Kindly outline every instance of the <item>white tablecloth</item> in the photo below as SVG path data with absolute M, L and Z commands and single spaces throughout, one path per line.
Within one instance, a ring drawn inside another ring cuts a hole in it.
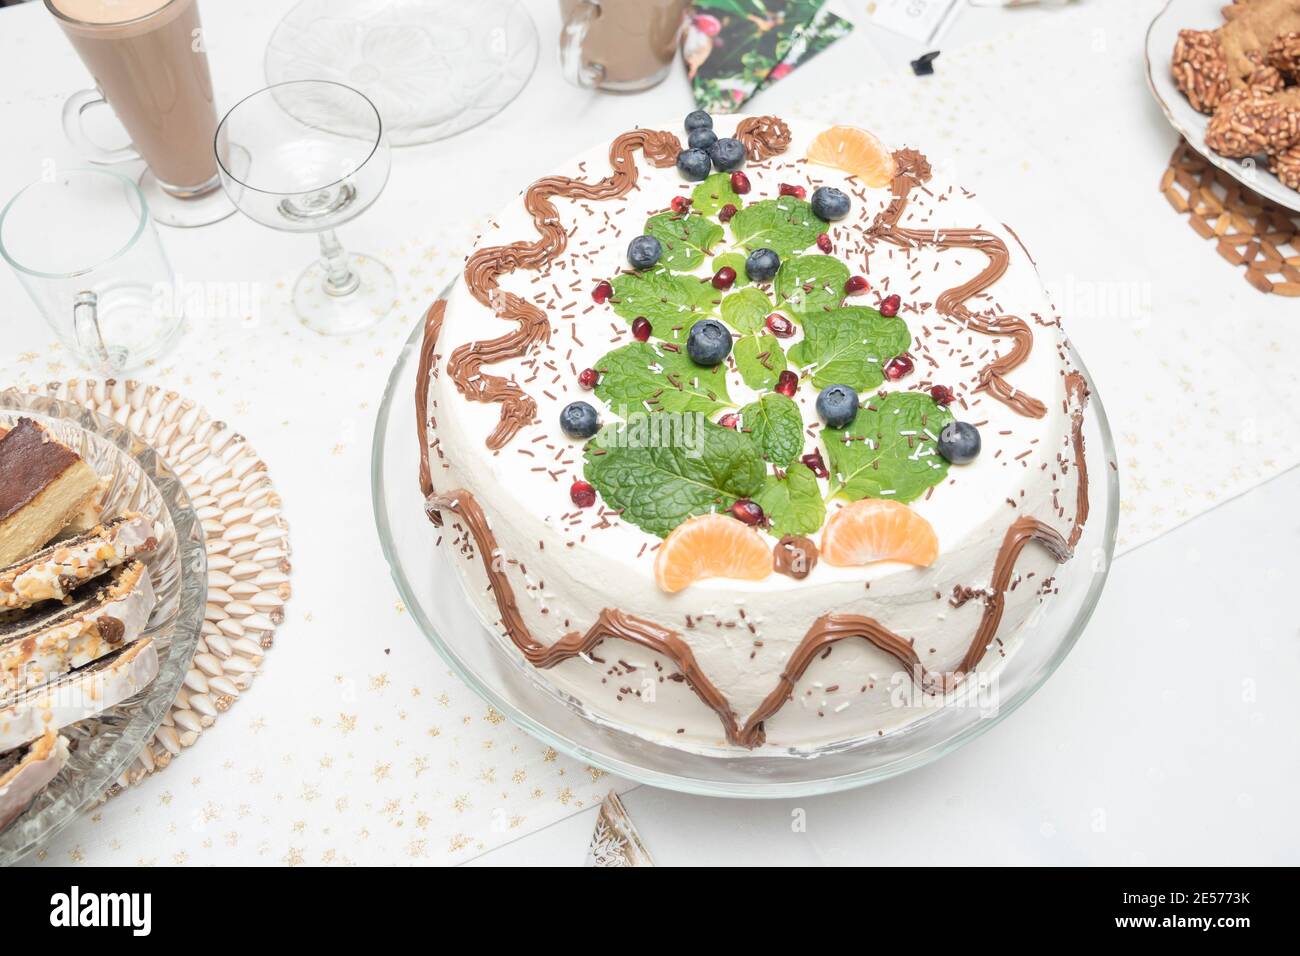
M 530 0 L 544 43 L 537 74 L 519 99 L 488 124 L 450 141 L 398 152 L 385 197 L 340 235 L 351 248 L 387 257 L 403 284 L 402 312 L 373 331 L 345 340 L 320 339 L 296 324 L 285 306 L 286 285 L 314 253 L 312 242 L 265 230 L 238 216 L 210 228 L 162 234 L 184 280 L 244 283 L 258 304 L 247 316 L 200 320 L 153 378 L 198 400 L 246 435 L 267 461 L 285 502 L 294 548 L 294 600 L 255 688 L 167 770 L 73 825 L 41 855 L 52 863 L 290 863 L 461 862 L 589 808 L 612 783 L 599 772 L 551 752 L 500 718 L 453 678 L 402 611 L 379 550 L 370 510 L 370 438 L 379 397 L 399 347 L 430 297 L 455 270 L 475 227 L 528 181 L 579 148 L 638 123 L 673 122 L 690 107 L 683 76 L 633 99 L 594 95 L 566 87 L 555 64 L 556 4 Z M 1296 463 L 1296 304 L 1256 293 L 1170 210 L 1156 188 L 1175 138 L 1148 97 L 1141 71 L 1141 33 L 1158 0 L 1090 0 L 1075 10 L 965 11 L 943 43 L 936 77 L 915 79 L 905 65 L 917 48 L 873 29 L 860 29 L 755 101 L 755 109 L 850 120 L 953 158 L 1033 250 L 1107 402 L 1116 429 L 1125 491 L 1123 545 L 1131 548 Z M 1064 769 L 1078 759 L 1113 762 L 1095 768 L 1102 815 L 1154 814 L 1175 779 L 1193 789 L 1223 772 L 1194 762 L 1291 748 L 1264 774 L 1253 759 L 1240 766 L 1239 811 L 1274 828 L 1273 852 L 1296 861 L 1297 823 L 1263 788 L 1296 783 L 1295 749 L 1282 731 L 1295 725 L 1296 705 L 1223 702 L 1248 679 L 1272 692 L 1271 674 L 1295 662 L 1294 634 L 1249 644 L 1250 672 L 1218 622 L 1182 605 L 1221 576 L 1180 595 L 1188 576 L 1168 575 L 1149 588 L 1136 565 L 1163 542 L 1118 565 L 1104 607 L 1117 631 L 1090 630 L 1061 676 L 995 734 L 905 781 L 823 801 L 825 826 L 808 830 L 809 858 L 882 862 L 881 821 L 923 804 L 935 840 L 925 859 L 966 859 L 942 833 L 964 833 L 984 859 L 1027 860 L 1045 852 L 1029 830 L 1019 843 L 1005 840 L 1037 815 L 1039 838 L 1067 833 L 1092 811 Z M 88 81 L 76 57 L 39 3 L 0 11 L 0 196 L 41 175 L 45 163 L 76 164 L 57 121 L 62 98 Z M 672 809 L 657 828 L 666 848 L 686 834 L 743 831 L 724 846 L 737 860 L 780 858 L 790 808 L 735 808 L 640 790 L 629 799 L 634 813 Z M 292 0 L 207 0 L 203 9 L 218 96 L 225 105 L 260 86 L 263 44 Z M 82 374 L 55 345 L 11 274 L 0 274 L 6 338 L 0 353 L 0 384 L 39 382 Z M 1289 554 L 1223 555 L 1222 535 L 1199 559 L 1265 573 Z M 1091 854 L 1073 842 L 1052 859 L 1175 859 L 1159 850 Z M 558 859 L 544 841 L 563 827 L 511 844 L 512 859 Z M 1239 823 L 1222 817 L 1223 832 L 1260 860 L 1265 848 L 1237 837 Z M 1156 617 L 1145 632 L 1125 629 L 1141 613 Z M 1281 610 L 1281 599 L 1264 593 L 1251 606 Z M 1202 723 L 1173 721 L 1179 701 Z M 1135 740 L 1166 748 L 1164 757 L 1135 748 Z M 1162 679 L 1173 660 L 1183 669 L 1177 682 Z M 1072 694 L 1061 686 L 1072 671 L 1082 684 Z M 1053 752 L 1058 773 L 1035 770 Z M 843 11 L 861 21 L 857 0 Z

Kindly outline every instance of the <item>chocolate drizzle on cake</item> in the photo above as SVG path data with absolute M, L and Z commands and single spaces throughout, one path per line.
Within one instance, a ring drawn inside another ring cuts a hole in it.
M 552 327 L 544 312 L 537 306 L 499 288 L 499 279 L 519 269 L 540 270 L 565 250 L 569 238 L 552 199 L 558 197 L 591 201 L 608 201 L 626 196 L 637 184 L 638 172 L 633 155 L 639 148 L 654 167 L 672 167 L 682 144 L 673 133 L 638 129 L 621 135 L 612 142 L 609 156 L 613 174 L 594 183 L 560 176 L 547 177 L 534 183 L 524 194 L 524 204 L 539 234 L 539 239 L 480 249 L 468 258 L 464 274 L 466 286 L 477 301 L 493 310 L 497 317 L 517 324 L 517 330 L 498 337 L 457 346 L 448 360 L 447 371 L 459 392 L 472 401 L 501 404 L 500 421 L 486 439 L 487 447 L 494 450 L 504 447 L 536 414 L 536 401 L 510 379 L 482 371 L 485 366 L 526 355 L 532 347 L 549 341 Z
M 982 334 L 1012 339 L 1013 347 L 1009 352 L 996 358 L 981 370 L 976 391 L 985 391 L 1020 415 L 1041 419 L 1047 412 L 1041 401 L 1019 391 L 1007 381 L 1006 375 L 1030 357 L 1034 335 L 1028 324 L 1016 316 L 1002 315 L 986 318 L 971 311 L 964 303 L 990 288 L 1006 273 L 1010 259 L 1008 247 L 999 236 L 981 229 L 908 229 L 898 225 L 912 192 L 931 178 L 931 167 L 924 155 L 915 150 L 904 149 L 895 152 L 896 173 L 891 184 L 893 199 L 872 225 L 871 235 L 903 248 L 928 244 L 940 249 L 971 248 L 985 255 L 989 261 L 985 269 L 968 281 L 941 294 L 935 304 L 937 311 Z

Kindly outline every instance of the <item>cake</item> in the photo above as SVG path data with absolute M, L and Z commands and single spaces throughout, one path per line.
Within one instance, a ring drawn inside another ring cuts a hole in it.
M 156 602 L 148 570 L 138 559 L 118 567 L 103 586 L 85 588 L 67 604 L 49 603 L 39 612 L 0 623 L 0 698 L 48 681 L 92 662 L 135 641 L 143 633 Z
M 50 434 L 44 427 L 30 419 L 22 418 L 0 438 L 0 566 L 8 565 L 39 549 L 61 531 L 89 505 L 98 488 L 98 478 L 92 468 L 77 454 Z
M 50 729 L 33 742 L 0 754 L 0 831 L 20 815 L 35 795 L 55 777 L 67 761 L 69 754 L 68 740 Z
M 494 219 L 468 256 L 462 280 L 426 313 L 415 397 L 421 455 L 420 484 L 434 547 L 445 549 L 482 621 L 537 678 L 595 719 L 670 746 L 723 755 L 758 748 L 801 753 L 885 735 L 916 721 L 1009 657 L 1055 589 L 1054 574 L 1078 541 L 1089 511 L 1082 429 L 1088 392 L 1026 250 L 974 195 L 915 149 L 886 149 L 870 132 L 763 116 L 714 118 L 695 112 L 681 132 L 634 128 L 533 184 Z
M 34 554 L 0 570 L 0 610 L 24 609 L 44 601 L 65 601 L 75 589 L 134 558 L 152 553 L 157 548 L 157 537 L 152 521 L 144 515 L 130 513 L 97 525 L 85 532 L 59 541 Z

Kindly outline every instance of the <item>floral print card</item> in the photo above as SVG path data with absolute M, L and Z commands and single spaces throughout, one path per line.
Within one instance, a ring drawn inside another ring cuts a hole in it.
M 766 89 L 778 80 L 788 75 L 797 67 L 807 62 L 834 42 L 847 36 L 853 29 L 852 23 L 823 7 L 807 25 L 795 32 L 785 58 L 773 68 L 759 89 Z
M 825 4 L 826 0 L 694 0 L 682 42 L 683 56 L 698 108 L 721 113 L 737 111 L 770 76 L 778 65 L 784 64 L 794 45 Z

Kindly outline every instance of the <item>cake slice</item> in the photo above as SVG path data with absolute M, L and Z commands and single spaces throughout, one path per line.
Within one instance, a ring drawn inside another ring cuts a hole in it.
M 159 664 L 157 650 L 152 639 L 145 638 L 62 677 L 52 683 L 27 691 L 0 707 L 0 753 L 40 738 L 51 730 L 56 730 L 93 716 L 113 707 L 147 687 L 157 675 Z
M 68 740 L 50 729 L 38 739 L 30 744 L 0 754 L 0 831 L 2 831 L 20 815 L 35 796 L 50 783 L 66 763 L 69 755 Z
M 156 600 L 147 568 L 141 561 L 133 561 L 114 570 L 109 582 L 97 589 L 86 588 L 68 605 L 52 605 L 50 611 L 34 613 L 0 623 L 0 700 L 79 668 L 135 641 L 144 630 Z
M 8 565 L 30 554 L 45 545 L 88 505 L 98 489 L 98 478 L 94 471 L 77 453 L 54 437 L 42 426 L 31 419 L 21 418 L 0 440 L 0 565 Z
M 27 608 L 42 601 L 67 599 L 72 592 L 87 582 L 134 558 L 151 553 L 157 548 L 157 536 L 152 520 L 138 513 L 129 513 L 99 525 L 78 536 L 61 540 L 30 556 L 0 570 L 0 611 Z

